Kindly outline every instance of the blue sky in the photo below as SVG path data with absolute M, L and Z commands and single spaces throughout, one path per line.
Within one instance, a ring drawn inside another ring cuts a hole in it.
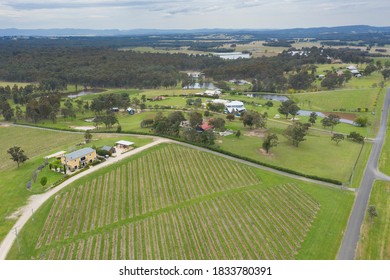
M 219 28 L 253 28 L 257 29 L 276 28 L 313 27 L 364 24 L 378 26 L 390 26 L 390 22 L 388 14 L 390 10 L 390 1 L 384 0 L 279 0 L 271 1 L 257 0 L 145 0 L 0 0 L 0 28 L 80 28 L 103 29 L 119 29 L 123 30 L 141 28 L 176 29 Z

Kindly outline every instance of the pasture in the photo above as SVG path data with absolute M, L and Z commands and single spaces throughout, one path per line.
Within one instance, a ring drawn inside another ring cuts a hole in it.
M 386 133 L 385 141 L 382 148 L 381 155 L 378 162 L 378 166 L 380 171 L 388 175 L 390 175 L 390 134 L 388 130 Z M 387 121 L 388 125 L 389 126 L 390 115 Z
M 317 186 L 265 172 L 210 154 L 172 144 L 159 146 L 125 161 L 101 170 L 76 182 L 45 203 L 21 231 L 19 237 L 21 251 L 14 245 L 8 258 L 13 259 L 290 259 L 300 258 L 331 259 L 335 257 L 354 197 L 352 193 Z
M 371 193 L 368 205 L 375 206 L 378 216 L 372 218 L 367 210 L 361 232 L 361 236 L 358 245 L 357 254 L 356 258 L 366 260 L 390 260 L 390 230 L 389 226 L 390 214 L 390 182 L 376 181 Z
M 270 124 L 268 130 L 248 129 L 240 128 L 242 134 L 239 139 L 234 135 L 219 138 L 215 143 L 223 149 L 236 154 L 274 165 L 280 166 L 307 174 L 312 175 L 335 179 L 347 183 L 350 177 L 354 165 L 357 159 L 362 145 L 346 140 L 337 145 L 331 141 L 331 135 L 323 132 L 310 129 L 305 141 L 301 142 L 298 147 L 294 147 L 288 139 L 282 135 L 287 126 L 283 123 L 270 123 Z M 271 149 L 268 155 L 262 149 L 262 145 L 264 137 L 267 133 L 275 133 L 278 137 L 279 142 L 278 146 Z M 232 127 L 234 123 L 241 125 L 237 120 L 227 124 Z

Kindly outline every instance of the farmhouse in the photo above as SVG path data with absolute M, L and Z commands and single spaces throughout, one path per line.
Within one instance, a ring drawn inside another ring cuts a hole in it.
M 205 76 L 204 73 L 200 72 L 187 72 L 187 75 L 192 78 L 197 78 L 195 79 L 201 78 Z
M 87 147 L 89 148 L 84 148 L 62 156 L 61 159 L 61 163 L 65 166 L 70 170 L 73 171 L 78 169 L 84 167 L 95 160 L 96 160 L 96 152 L 94 149 Z
M 209 96 L 219 96 L 221 94 L 221 90 L 219 89 L 214 89 L 210 90 L 206 90 L 203 94 Z
M 240 101 L 233 101 L 226 104 L 226 112 L 230 114 L 233 113 L 240 113 L 246 110 L 244 106 L 244 103 Z

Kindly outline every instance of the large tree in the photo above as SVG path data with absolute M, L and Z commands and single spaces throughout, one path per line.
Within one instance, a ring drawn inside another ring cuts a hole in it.
M 86 130 L 85 135 L 84 133 L 85 142 L 88 143 L 90 142 L 93 137 L 93 136 L 90 130 Z
M 331 132 L 333 133 L 334 126 L 335 126 L 340 123 L 340 117 L 337 115 L 333 114 L 329 114 L 329 116 L 321 120 L 321 122 L 324 128 L 329 127 L 331 127 Z
M 307 130 L 303 124 L 299 122 L 296 122 L 292 125 L 288 126 L 286 130 L 284 132 L 284 136 L 290 140 L 291 140 L 294 146 L 297 147 L 298 147 L 299 143 L 306 140 L 305 137 L 307 133 Z
M 5 102 L 0 102 L 0 112 L 1 112 L 3 116 L 6 121 L 10 121 L 14 116 L 14 108 L 13 110 L 7 101 L 3 101 Z
M 245 127 L 248 126 L 249 126 L 251 130 L 253 127 L 253 126 L 257 128 L 265 128 L 266 126 L 266 117 L 255 111 L 247 111 L 243 114 L 242 119 L 243 123 Z
M 309 117 L 309 123 L 310 121 L 311 125 L 314 125 L 315 121 L 316 123 L 317 116 L 318 116 L 316 112 L 311 112 L 310 116 Z
M 225 120 L 221 118 L 214 118 L 209 120 L 209 124 L 210 124 L 218 131 L 224 131 L 225 129 Z
M 11 159 L 16 162 L 19 168 L 20 163 L 24 163 L 28 158 L 24 153 L 24 151 L 20 148 L 22 147 L 14 146 L 10 148 L 6 151 L 11 155 Z
M 189 121 L 190 127 L 195 128 L 200 125 L 201 125 L 203 121 L 202 114 L 201 114 L 198 112 L 194 111 L 194 112 L 189 113 Z
M 263 149 L 268 153 L 271 148 L 277 146 L 278 144 L 278 139 L 277 135 L 272 133 L 273 134 L 269 134 L 266 136 L 262 145 Z
M 298 112 L 300 109 L 297 105 L 293 100 L 287 100 L 283 102 L 282 102 L 278 109 L 278 112 L 283 115 L 285 115 L 286 119 L 287 119 L 290 114 L 294 117 L 298 114 Z
M 315 76 L 313 74 L 309 74 L 308 71 L 304 70 L 302 70 L 297 73 L 289 77 L 289 83 L 290 87 L 296 90 L 304 90 L 309 88 L 315 80 Z
M 332 141 L 336 142 L 337 146 L 339 143 L 340 142 L 345 139 L 345 136 L 342 134 L 338 133 L 334 133 L 331 138 L 331 142 Z

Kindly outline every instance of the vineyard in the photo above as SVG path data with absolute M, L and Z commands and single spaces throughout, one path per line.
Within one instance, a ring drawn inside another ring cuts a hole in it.
M 164 145 L 136 159 L 131 160 L 100 176 L 90 179 L 83 184 L 69 188 L 54 198 L 39 234 L 32 257 L 40 259 L 294 259 L 320 208 L 319 203 L 295 184 L 286 184 L 275 186 L 265 186 L 252 168 L 223 158 L 195 150 L 175 145 Z

